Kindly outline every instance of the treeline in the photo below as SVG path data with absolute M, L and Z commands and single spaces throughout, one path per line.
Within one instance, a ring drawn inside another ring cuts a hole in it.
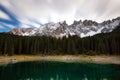
M 110 33 L 104 33 L 96 35 L 92 37 L 88 36 L 90 37 L 81 38 L 77 36 L 69 36 L 67 39 L 66 37 L 60 38 L 56 39 L 58 38 L 43 36 L 31 36 L 33 37 L 25 36 L 18 36 L 2 33 L 0 35 L 0 55 L 4 55 L 23 54 L 34 54 L 51 55 L 57 55 L 62 54 L 60 55 L 69 54 L 79 54 L 96 55 L 103 54 L 116 55 L 120 55 L 120 29 L 117 29 Z

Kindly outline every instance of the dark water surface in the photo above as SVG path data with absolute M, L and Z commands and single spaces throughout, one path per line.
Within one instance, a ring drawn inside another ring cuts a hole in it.
M 11 64 L 0 66 L 0 80 L 120 80 L 120 65 L 104 65 L 100 64 L 86 63 L 72 63 L 58 62 L 42 61 L 37 61 L 33 62 L 23 62 L 19 63 Z

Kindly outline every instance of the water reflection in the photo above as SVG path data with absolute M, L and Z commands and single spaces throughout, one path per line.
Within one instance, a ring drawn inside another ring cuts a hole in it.
M 70 63 L 54 62 L 48 62 L 42 61 L 44 62 L 30 62 L 18 63 L 11 65 L 13 64 L 10 64 L 6 66 L 1 66 L 0 69 L 0 80 L 120 80 L 120 66 L 118 65 L 102 65 L 86 63 Z

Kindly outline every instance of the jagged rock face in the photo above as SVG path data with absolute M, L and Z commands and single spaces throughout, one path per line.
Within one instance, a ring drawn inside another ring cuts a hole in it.
M 118 17 L 118 18 L 106 21 L 105 21 L 99 25 L 104 26 L 104 27 L 101 31 L 102 33 L 111 32 L 114 28 L 115 30 L 116 26 L 118 26 L 120 22 L 120 17 Z
M 117 18 L 112 20 L 105 21 L 101 23 L 98 23 L 94 21 L 90 20 L 78 21 L 74 21 L 73 24 L 69 25 L 66 22 L 66 21 L 55 23 L 48 23 L 44 25 L 39 27 L 40 28 L 16 28 L 12 29 L 9 33 L 17 35 L 28 36 L 39 36 L 43 35 L 57 37 L 61 37 L 71 35 L 77 35 L 81 37 L 90 36 L 100 33 L 105 33 L 110 32 L 116 28 L 116 25 L 117 27 L 120 23 L 120 17 Z
M 24 35 L 22 36 L 26 35 L 30 35 L 28 34 L 34 29 L 32 28 L 15 28 L 11 30 L 10 32 L 11 34 L 20 35 Z

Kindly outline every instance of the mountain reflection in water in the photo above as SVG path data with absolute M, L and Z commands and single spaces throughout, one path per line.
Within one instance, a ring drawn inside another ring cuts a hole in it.
M 100 64 L 86 63 L 71 63 L 59 62 L 43 61 L 36 61 L 32 62 L 24 62 L 12 64 L 4 65 L 0 67 L 0 80 L 120 80 L 120 65 L 104 65 Z

